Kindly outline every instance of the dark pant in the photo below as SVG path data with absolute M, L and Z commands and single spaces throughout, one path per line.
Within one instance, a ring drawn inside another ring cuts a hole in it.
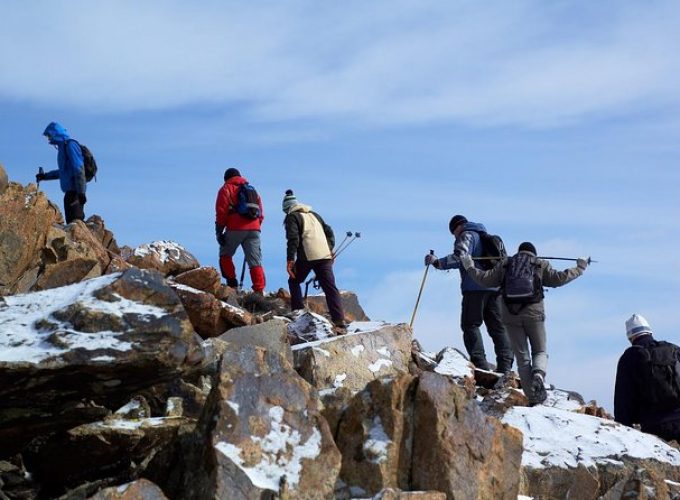
M 511 370 L 513 361 L 513 355 L 505 328 L 501 318 L 501 306 L 499 293 L 494 291 L 482 291 L 478 292 L 463 292 L 461 315 L 461 328 L 463 332 L 463 340 L 471 361 L 477 368 L 489 370 L 489 368 L 479 327 L 484 323 L 493 342 L 496 356 L 497 371 L 503 373 Z
M 289 278 L 288 283 L 291 296 L 291 308 L 292 310 L 305 308 L 300 284 L 303 283 L 311 271 L 315 271 L 314 272 L 324 293 L 331 318 L 334 323 L 344 323 L 344 312 L 342 306 L 340 294 L 336 286 L 333 270 L 333 263 L 331 259 L 322 259 L 313 261 L 297 260 L 295 264 L 295 279 Z
M 79 194 L 74 191 L 67 191 L 64 196 L 65 220 L 67 224 L 72 222 L 74 220 L 84 220 L 84 206 L 86 202 L 86 198 L 84 194 Z

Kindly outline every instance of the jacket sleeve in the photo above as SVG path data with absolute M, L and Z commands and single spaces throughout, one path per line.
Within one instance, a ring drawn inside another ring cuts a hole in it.
M 636 401 L 635 382 L 634 378 L 636 374 L 634 369 L 634 365 L 630 351 L 626 351 L 620 358 L 617 366 L 614 401 L 614 412 L 615 420 L 625 425 L 630 426 L 635 423 L 639 423 Z
M 59 179 L 59 171 L 60 170 L 56 169 L 51 171 L 45 172 L 44 177 L 45 180 L 52 180 Z
M 66 151 L 66 156 L 65 160 L 66 168 L 66 174 L 72 178 L 72 184 L 77 193 L 85 193 L 86 189 L 86 182 L 84 172 L 84 161 L 81 148 L 77 141 L 73 140 L 68 140 L 65 145 Z
M 261 197 L 260 197 L 258 193 L 258 201 L 260 212 L 260 216 L 259 218 L 260 224 L 263 222 L 264 218 L 264 211 Z
M 557 271 L 553 269 L 549 262 L 543 261 L 545 264 L 543 271 L 543 285 L 549 287 L 560 287 L 572 281 L 583 274 L 583 270 L 577 267 L 569 268 L 563 271 Z
M 439 264 L 437 267 L 440 269 L 459 269 L 461 266 L 460 257 L 466 254 L 473 254 L 474 236 L 471 231 L 465 231 L 460 235 L 462 236 L 455 241 L 453 253 L 438 259 Z
M 486 271 L 475 267 L 466 270 L 467 274 L 478 284 L 485 287 L 496 287 L 501 285 L 504 277 L 506 262 L 507 264 L 507 259 L 503 259 L 496 264 L 493 268 Z
M 216 218 L 215 220 L 216 226 L 226 227 L 227 223 L 227 217 L 229 206 L 228 196 L 226 187 L 222 187 L 218 192 L 217 196 L 215 209 L 216 213 Z
M 286 232 L 287 246 L 287 260 L 291 261 L 295 260 L 296 255 L 300 242 L 301 229 L 299 219 L 293 214 L 288 214 L 285 219 L 284 222 Z

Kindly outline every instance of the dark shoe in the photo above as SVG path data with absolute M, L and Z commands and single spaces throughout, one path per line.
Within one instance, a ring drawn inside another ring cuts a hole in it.
M 234 278 L 226 278 L 227 286 L 228 286 L 232 288 L 238 288 L 238 280 Z
M 493 389 L 498 390 L 516 388 L 516 385 L 514 381 L 514 377 L 510 371 L 508 371 L 502 375 L 494 385 Z
M 333 322 L 333 331 L 334 331 L 336 335 L 345 335 L 347 332 L 348 325 L 343 321 Z
M 529 401 L 534 405 L 543 403 L 547 398 L 547 390 L 546 392 L 543 376 L 541 373 L 535 372 L 533 375 L 532 386 L 532 390 L 533 396 Z

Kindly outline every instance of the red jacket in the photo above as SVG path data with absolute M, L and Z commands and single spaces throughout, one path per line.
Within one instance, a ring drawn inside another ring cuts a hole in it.
M 254 220 L 245 217 L 239 214 L 235 211 L 235 205 L 237 201 L 237 195 L 239 186 L 247 182 L 245 178 L 238 176 L 234 176 L 227 180 L 218 192 L 216 203 L 216 224 L 227 228 L 227 230 L 260 230 L 264 215 L 262 203 L 261 199 L 258 194 L 258 201 L 260 208 L 260 217 Z

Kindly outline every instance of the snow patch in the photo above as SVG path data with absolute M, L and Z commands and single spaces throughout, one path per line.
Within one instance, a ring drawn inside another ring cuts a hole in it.
M 581 464 L 587 467 L 626 456 L 643 459 L 653 459 L 676 466 L 680 465 L 680 452 L 653 435 L 643 433 L 615 422 L 591 416 L 543 406 L 531 407 L 514 407 L 507 411 L 501 421 L 522 430 L 524 437 L 524 451 L 521 465 L 535 469 L 549 467 L 574 468 Z
M 317 346 L 318 347 L 312 347 L 313 351 L 318 352 L 325 356 L 326 357 L 331 357 L 330 352 Z
M 454 348 L 449 347 L 444 350 L 440 361 L 434 369 L 436 373 L 453 377 L 469 377 L 474 378 L 474 368 L 473 366 L 464 355 Z
M 360 353 L 364 351 L 365 349 L 366 348 L 362 345 L 355 345 L 351 350 L 352 355 L 356 357 L 358 357 Z
M 115 361 L 115 358 L 111 356 L 103 355 L 102 356 L 98 356 L 91 358 L 91 361 L 96 362 L 110 362 Z
M 352 321 L 348 326 L 347 331 L 353 333 L 365 333 L 375 331 L 389 325 L 389 324 L 383 321 Z
M 53 313 L 74 304 L 79 304 L 91 311 L 121 317 L 128 313 L 158 318 L 162 317 L 168 313 L 159 307 L 138 303 L 114 294 L 115 302 L 108 302 L 94 298 L 93 293 L 111 284 L 119 278 L 122 273 L 115 273 L 71 285 L 43 291 L 0 298 L 0 362 L 20 362 L 37 363 L 70 350 L 81 348 L 87 350 L 108 349 L 124 351 L 131 349 L 132 345 L 117 338 L 122 332 L 103 331 L 97 332 L 81 332 L 74 329 L 70 325 L 50 317 Z M 44 331 L 37 328 L 35 323 L 46 319 L 52 326 Z M 60 346 L 46 340 L 51 335 L 57 336 Z
M 383 367 L 388 367 L 392 365 L 393 363 L 392 361 L 388 359 L 381 358 L 376 361 L 368 366 L 369 370 L 375 373 L 379 371 Z
M 154 418 L 132 419 L 111 419 L 87 425 L 90 425 L 103 428 L 109 428 L 121 430 L 133 430 L 145 427 L 157 427 L 165 424 L 170 417 L 152 417 Z
M 161 240 L 146 244 L 141 245 L 134 250 L 133 254 L 139 257 L 143 257 L 150 254 L 157 256 L 160 261 L 164 263 L 171 259 L 179 259 L 183 252 L 188 253 L 186 249 L 181 245 L 175 242 L 166 240 Z
M 268 434 L 263 437 L 251 436 L 252 441 L 259 444 L 262 451 L 262 458 L 260 462 L 252 466 L 246 466 L 241 454 L 241 449 L 233 444 L 223 441 L 216 443 L 215 448 L 231 460 L 247 474 L 254 486 L 263 489 L 278 491 L 280 478 L 285 475 L 290 486 L 294 489 L 299 482 L 303 459 L 314 459 L 319 455 L 321 448 L 321 434 L 315 427 L 305 443 L 301 443 L 301 437 L 298 431 L 283 423 L 284 409 L 278 406 L 273 406 L 269 411 L 271 422 L 271 428 Z
M 343 374 L 337 374 L 333 383 L 334 388 L 339 388 L 343 386 L 343 381 L 347 378 L 347 374 L 345 373 L 341 373 Z
M 383 356 L 386 357 L 391 357 L 391 354 L 387 347 L 383 347 L 376 350 L 376 352 L 377 352 Z
M 235 413 L 237 416 L 239 413 L 239 409 L 240 407 L 238 403 L 228 400 L 226 402 L 227 404 Z
M 370 462 L 377 464 L 387 462 L 387 451 L 392 442 L 384 431 L 380 417 L 376 416 L 373 421 L 368 433 L 368 438 L 363 445 L 363 450 Z

